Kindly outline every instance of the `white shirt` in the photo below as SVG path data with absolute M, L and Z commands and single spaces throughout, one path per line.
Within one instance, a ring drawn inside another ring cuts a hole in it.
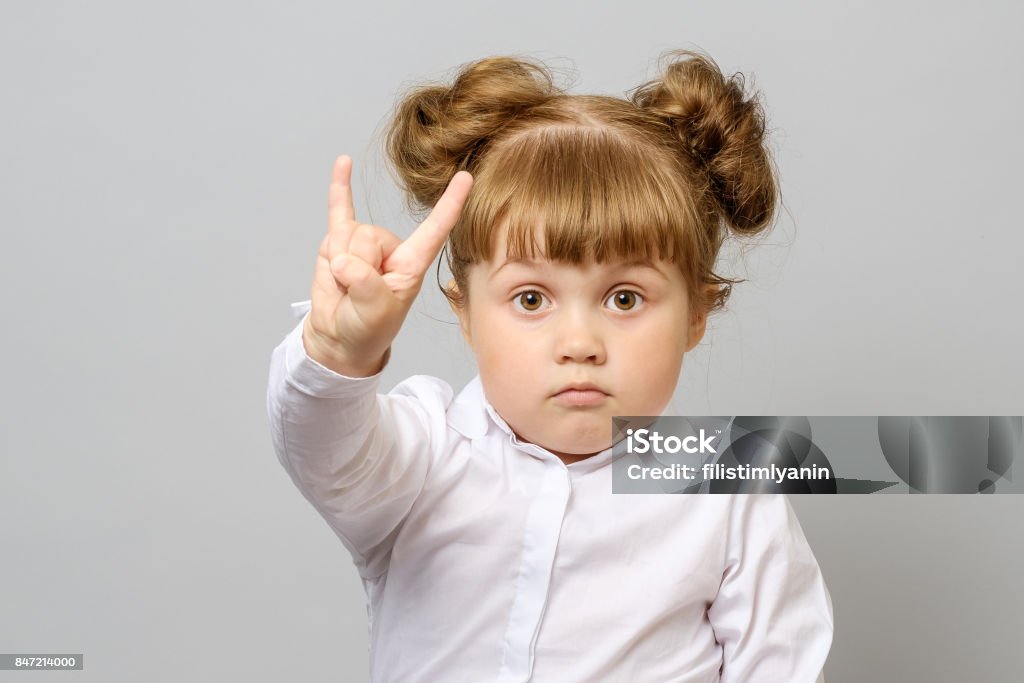
M 404 380 L 387 394 L 377 394 L 380 377 L 348 378 L 325 368 L 305 354 L 301 321 L 272 353 L 267 404 L 276 455 L 300 491 L 320 513 L 352 555 L 368 597 L 370 671 L 373 682 L 502 682 L 810 683 L 818 681 L 833 639 L 832 603 L 821 572 L 785 495 L 612 494 L 611 449 L 567 466 L 546 449 L 519 440 L 485 398 L 478 375 L 458 395 L 441 379 L 420 375 Z M 296 302 L 294 311 L 308 315 L 309 302 Z

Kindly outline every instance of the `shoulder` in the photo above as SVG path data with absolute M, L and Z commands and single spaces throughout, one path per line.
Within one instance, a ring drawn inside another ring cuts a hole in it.
M 454 398 L 454 393 L 450 384 L 440 378 L 428 375 L 415 375 L 407 378 L 398 383 L 385 397 L 385 401 L 397 404 L 403 404 L 421 411 L 430 416 L 443 419 L 452 403 Z
M 399 383 L 388 395 L 391 401 L 416 406 L 416 410 L 428 415 L 432 422 L 436 420 L 437 427 L 444 429 L 452 429 L 463 437 L 471 440 L 484 437 L 492 426 L 487 413 L 487 403 L 483 391 L 481 380 L 478 373 L 457 394 L 448 382 L 430 375 L 415 375 Z
M 449 383 L 437 377 L 429 375 L 413 375 L 399 382 L 388 394 L 394 396 L 406 396 L 439 403 L 446 408 L 452 403 L 454 396 L 453 389 Z
M 726 511 L 730 526 L 733 530 L 771 534 L 795 528 L 799 529 L 799 523 L 785 493 L 756 493 L 754 494 L 717 494 L 727 496 Z
M 814 558 L 801 525 L 786 494 L 780 493 L 765 494 L 730 494 L 732 499 L 729 504 L 728 544 L 733 553 L 740 555 L 759 552 L 786 558 L 789 562 L 806 561 L 814 564 Z

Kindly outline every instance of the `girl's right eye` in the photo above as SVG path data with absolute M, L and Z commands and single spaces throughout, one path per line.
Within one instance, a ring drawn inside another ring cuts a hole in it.
M 516 295 L 514 299 L 514 303 L 519 310 L 526 312 L 535 312 L 541 309 L 545 296 L 536 290 L 526 290 Z

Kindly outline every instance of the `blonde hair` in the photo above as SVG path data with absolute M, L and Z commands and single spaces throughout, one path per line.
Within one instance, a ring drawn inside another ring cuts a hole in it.
M 496 228 L 507 223 L 507 248 L 510 258 L 534 258 L 541 242 L 544 255 L 551 260 L 580 263 L 591 257 L 602 263 L 613 257 L 668 260 L 679 265 L 698 311 L 711 312 L 723 307 L 736 280 L 718 276 L 713 269 L 728 228 L 740 234 L 754 235 L 772 224 L 776 205 L 777 183 L 771 156 L 765 145 L 765 116 L 757 97 L 745 94 L 742 73 L 726 78 L 711 57 L 693 51 L 675 50 L 661 55 L 661 76 L 634 88 L 623 98 L 595 95 L 571 95 L 555 85 L 548 68 L 527 58 L 492 56 L 462 66 L 451 84 L 418 85 L 401 97 L 386 132 L 386 151 L 414 215 L 432 209 L 457 170 L 468 170 L 475 183 L 446 245 L 448 265 L 458 290 L 441 289 L 454 305 L 466 304 L 468 266 L 493 257 Z

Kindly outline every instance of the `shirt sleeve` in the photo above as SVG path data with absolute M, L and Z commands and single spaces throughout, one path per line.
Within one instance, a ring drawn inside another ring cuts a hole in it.
M 819 683 L 824 681 L 823 669 L 833 639 L 833 613 L 831 599 L 818 565 L 789 502 L 784 494 L 733 494 L 736 498 L 729 520 L 726 565 L 719 591 L 708 611 L 708 616 L 723 651 L 722 683 Z
M 309 314 L 307 304 L 304 317 L 272 352 L 267 393 L 267 409 L 276 456 L 298 489 L 326 521 L 351 554 L 361 577 L 372 580 L 386 571 L 395 536 L 424 486 L 433 459 L 437 456 L 447 434 L 446 409 L 451 400 L 451 387 L 438 379 L 419 375 L 403 382 L 387 395 L 377 394 L 381 373 L 365 378 L 350 378 L 332 371 L 309 357 L 302 341 L 303 322 Z

